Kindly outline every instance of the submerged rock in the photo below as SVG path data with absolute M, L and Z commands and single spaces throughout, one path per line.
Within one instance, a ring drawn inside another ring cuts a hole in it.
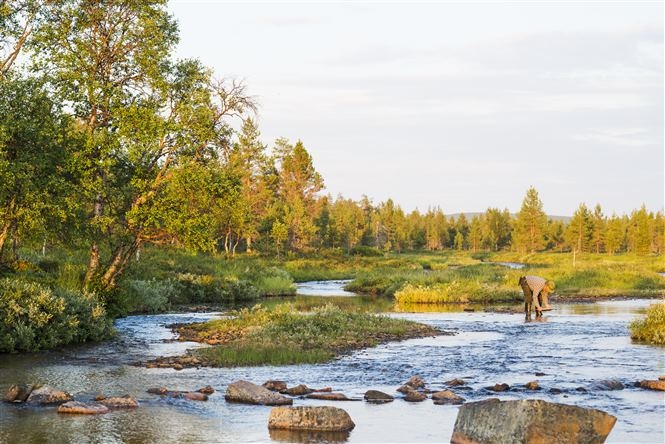
M 269 429 L 305 430 L 338 432 L 351 430 L 356 426 L 346 411 L 339 408 L 327 406 L 323 406 L 311 407 L 307 406 L 305 407 L 276 407 L 271 410 L 268 422 Z
M 432 394 L 432 398 L 435 404 L 439 405 L 444 404 L 461 404 L 465 402 L 465 399 L 457 395 L 450 390 L 441 390 L 443 391 L 436 392 Z
M 230 402 L 235 402 L 251 404 L 270 405 L 289 405 L 293 403 L 293 399 L 287 397 L 271 391 L 262 386 L 257 385 L 247 381 L 241 380 L 232 383 L 228 385 L 225 395 L 225 399 Z
M 65 403 L 73 400 L 72 395 L 67 392 L 57 390 L 47 386 L 43 386 L 32 391 L 25 402 L 32 404 L 44 405 L 59 404 Z
M 137 408 L 139 405 L 137 399 L 129 395 L 127 395 L 120 397 L 114 397 L 104 398 L 98 402 L 111 409 L 124 409 Z
M 275 380 L 269 380 L 264 383 L 263 386 L 269 390 L 274 391 L 280 392 L 287 389 L 287 385 L 285 381 Z
M 103 414 L 109 412 L 109 408 L 106 406 L 97 402 L 93 403 L 85 403 L 77 401 L 70 401 L 60 405 L 57 410 L 58 413 L 77 414 L 83 414 L 87 415 L 94 414 Z
M 209 385 L 206 386 L 201 388 L 197 390 L 197 392 L 208 395 L 213 394 L 215 391 L 215 389 Z
M 301 384 L 294 387 L 285 389 L 284 390 L 280 390 L 280 393 L 292 396 L 301 396 L 306 395 L 313 392 L 315 390 L 308 388 L 305 384 Z
M 305 396 L 305 398 L 312 399 L 324 400 L 335 401 L 352 401 L 354 400 L 347 397 L 347 396 L 341 393 L 324 393 L 318 392 L 316 393 L 312 393 Z
M 209 398 L 207 394 L 198 392 L 183 392 L 182 395 L 183 398 L 188 400 L 197 401 L 207 401 Z
M 639 387 L 646 389 L 660 391 L 665 391 L 665 380 L 659 380 L 645 380 L 639 381 L 636 385 Z
M 608 379 L 610 380 L 605 380 L 601 381 L 596 384 L 596 387 L 601 390 L 623 390 L 625 385 L 621 382 L 615 379 Z
M 468 403 L 460 407 L 451 439 L 451 443 L 499 443 L 508 442 L 517 443 L 521 442 L 566 443 L 572 442 L 603 443 L 617 421 L 615 417 L 602 411 L 563 404 L 551 403 L 541 400 L 525 400 L 503 401 L 496 399 L 490 399 L 484 401 Z
M 3 397 L 3 401 L 8 402 L 12 402 L 16 403 L 25 402 L 33 390 L 34 386 L 30 384 L 15 384 L 10 386 Z
M 444 382 L 444 384 L 450 387 L 454 387 L 466 385 L 466 382 L 462 379 L 454 378 L 456 379 L 454 379 Z
M 390 395 L 380 391 L 374 390 L 368 390 L 364 395 L 365 400 L 370 403 L 383 403 L 392 402 L 394 399 L 394 397 Z

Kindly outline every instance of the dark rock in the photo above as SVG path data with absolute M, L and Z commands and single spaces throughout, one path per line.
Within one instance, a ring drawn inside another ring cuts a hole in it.
M 412 386 L 408 385 L 403 385 L 396 390 L 399 392 L 405 394 L 415 390 Z
M 287 385 L 285 381 L 271 380 L 264 382 L 263 386 L 269 390 L 274 391 L 280 392 L 287 389 Z
M 541 372 L 537 372 L 536 371 L 535 376 L 539 377 L 546 376 L 546 373 Z
M 156 388 L 151 388 L 147 390 L 147 393 L 162 395 L 163 395 L 167 394 L 168 390 L 167 388 L 163 387 L 160 387 Z
M 283 390 L 280 391 L 280 393 L 292 396 L 302 396 L 313 392 L 313 390 L 309 388 L 305 385 L 301 384 L 294 387 Z
M 540 387 L 537 381 L 531 381 L 525 384 L 525 388 L 528 390 L 540 390 Z
M 284 396 L 269 390 L 262 386 L 257 385 L 247 381 L 239 380 L 228 385 L 226 392 L 225 399 L 230 402 L 235 402 L 251 404 L 272 405 L 289 405 L 293 403 L 293 399 Z
M 444 382 L 444 384 L 450 387 L 454 387 L 466 385 L 466 382 L 462 379 L 454 378 L 456 379 L 454 379 Z
M 204 393 L 198 392 L 183 392 L 182 395 L 183 398 L 188 400 L 199 401 L 207 401 L 208 399 L 208 395 Z
M 598 389 L 603 390 L 623 390 L 625 385 L 621 382 L 615 379 L 611 379 L 609 380 L 604 380 L 599 382 L 595 385 Z
M 659 380 L 661 379 L 657 380 L 645 380 L 639 381 L 638 386 L 645 389 L 660 391 L 665 391 L 665 380 Z
M 215 389 L 209 385 L 207 386 L 206 386 L 197 390 L 197 392 L 202 393 L 208 395 L 213 394 L 215 391 Z
M 380 391 L 374 390 L 368 390 L 364 395 L 365 400 L 370 403 L 381 403 L 392 402 L 394 399 L 394 397 L 390 395 Z
M 407 392 L 404 398 L 405 401 L 412 402 L 421 402 L 427 399 L 427 395 L 424 394 L 415 390 L 414 390 Z
M 496 392 L 502 392 L 507 391 L 511 388 L 510 387 L 509 385 L 505 383 L 500 383 L 502 384 L 496 384 L 492 387 L 488 387 L 489 390 Z
M 305 430 L 336 432 L 347 431 L 352 429 L 356 426 L 346 411 L 342 409 L 328 406 L 312 407 L 276 407 L 271 410 L 268 422 L 269 429 Z
M 42 386 L 42 387 L 32 390 L 26 402 L 30 404 L 46 405 L 55 404 L 61 404 L 73 400 L 72 396 L 67 392 L 56 390 L 47 386 Z
M 86 403 L 75 401 L 70 401 L 60 405 L 57 410 L 58 413 L 77 414 L 101 414 L 109 412 L 109 408 L 99 403 Z
M 16 403 L 25 402 L 33 390 L 34 386 L 30 384 L 16 384 L 9 387 L 3 398 L 3 401 L 8 402 L 14 402 Z
M 551 403 L 541 400 L 525 400 L 503 401 L 496 399 L 490 399 L 484 401 L 468 403 L 460 407 L 451 439 L 451 443 L 501 443 L 505 442 L 518 443 L 567 443 L 572 442 L 603 443 L 617 421 L 615 417 L 602 411 L 563 404 Z
M 586 393 L 589 391 L 586 388 L 582 387 L 578 387 L 575 389 L 577 392 Z
M 557 388 L 551 388 L 549 391 L 550 393 L 555 394 L 561 394 L 562 392 L 562 390 Z
M 441 405 L 442 404 L 461 404 L 465 402 L 465 399 L 457 395 L 450 390 L 445 390 L 437 392 L 432 394 L 432 398 L 435 404 Z
M 353 401 L 345 395 L 341 393 L 326 393 L 318 392 L 316 393 L 312 393 L 305 396 L 306 398 L 311 399 L 325 400 L 334 401 Z

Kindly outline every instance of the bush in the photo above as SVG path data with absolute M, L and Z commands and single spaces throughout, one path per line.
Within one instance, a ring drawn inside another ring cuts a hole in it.
M 631 336 L 633 340 L 644 342 L 656 345 L 665 345 L 665 302 L 651 305 L 647 310 L 646 317 L 643 319 L 635 320 L 630 324 Z
M 374 247 L 364 246 L 363 245 L 354 247 L 350 250 L 350 254 L 355 256 L 372 257 L 383 257 L 384 253 L 379 249 Z
M 93 295 L 86 295 L 62 289 L 54 290 L 36 283 L 29 283 L 14 279 L 0 279 L 0 352 L 33 351 L 52 348 L 69 343 L 103 339 L 111 334 L 112 328 L 103 308 Z

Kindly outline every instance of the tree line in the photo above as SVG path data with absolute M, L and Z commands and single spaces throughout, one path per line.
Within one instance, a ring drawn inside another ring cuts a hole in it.
M 45 250 L 59 246 L 88 251 L 84 288 L 103 291 L 112 290 L 127 266 L 145 244 L 170 245 L 196 251 L 233 255 L 254 252 L 282 255 L 290 252 L 303 253 L 334 247 L 349 253 L 451 249 L 481 251 L 514 250 L 518 251 L 563 250 L 603 252 L 663 253 L 664 213 L 647 211 L 644 206 L 628 215 L 605 216 L 598 204 L 592 211 L 582 203 L 569 222 L 548 219 L 535 189 L 530 188 L 517 215 L 493 207 L 471 218 L 446 216 L 439 207 L 405 213 L 392 199 L 375 204 L 367 196 L 359 200 L 323 195 L 324 182 L 303 142 L 278 139 L 270 146 L 263 144 L 254 115 L 258 105 L 241 82 L 219 77 L 197 59 L 176 60 L 173 53 L 178 40 L 178 26 L 166 9 L 166 0 L 125 1 L 109 0 L 16 0 L 0 3 L 0 265 L 11 266 L 21 245 Z

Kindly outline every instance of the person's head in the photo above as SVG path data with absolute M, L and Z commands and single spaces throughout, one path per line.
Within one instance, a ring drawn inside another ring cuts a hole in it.
M 544 288 L 547 292 L 549 294 L 553 293 L 555 290 L 555 284 L 552 280 L 548 280 L 545 285 Z

